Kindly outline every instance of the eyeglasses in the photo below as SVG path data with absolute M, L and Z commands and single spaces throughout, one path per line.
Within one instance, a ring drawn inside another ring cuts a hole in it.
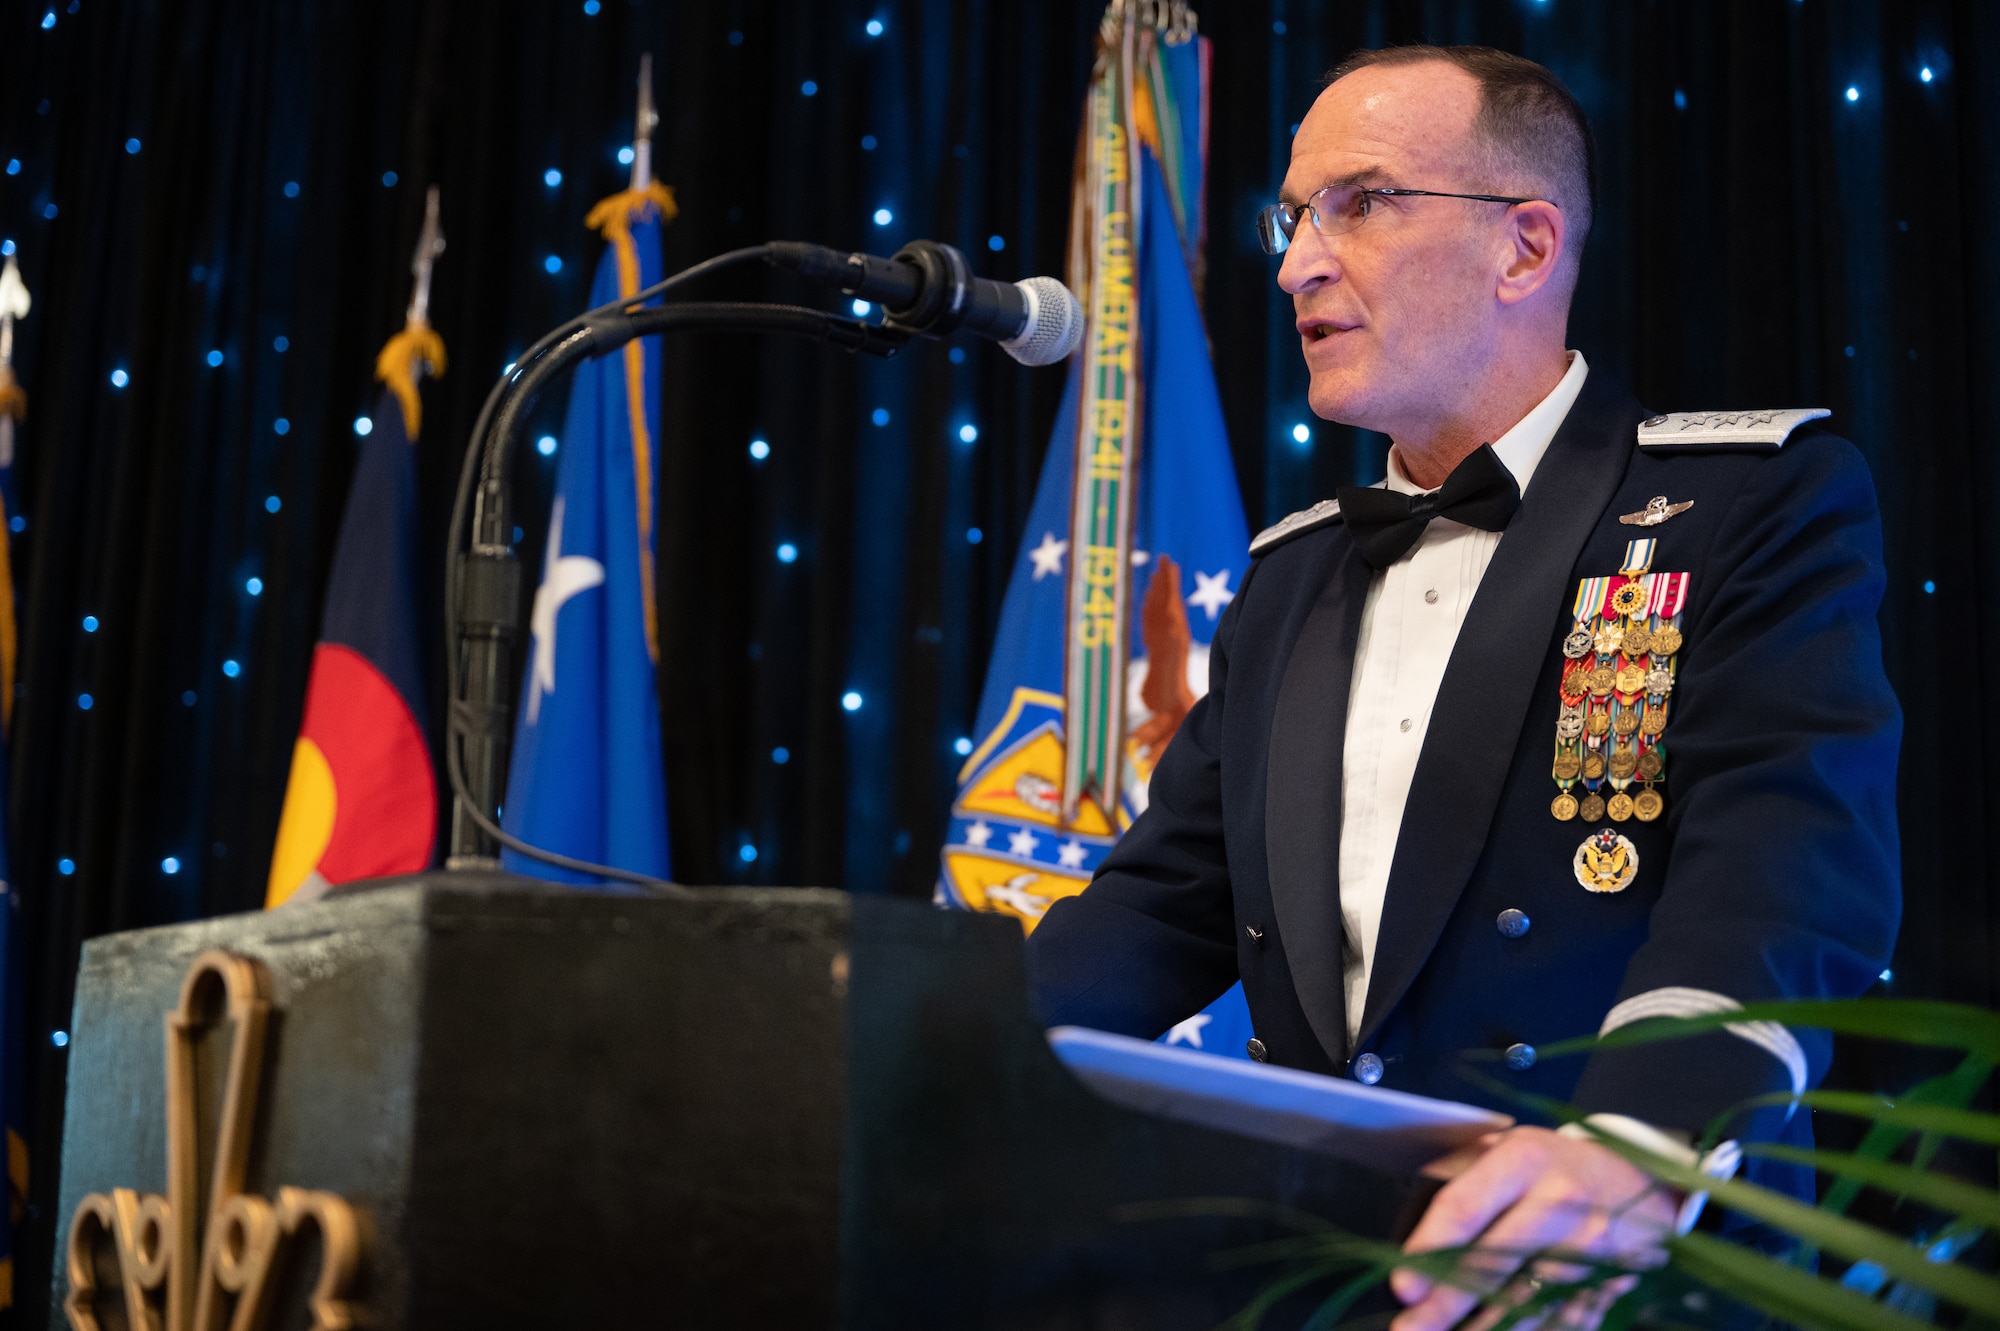
M 1377 197 L 1443 197 L 1516 205 L 1533 200 L 1487 194 L 1465 194 L 1401 188 L 1366 188 L 1355 185 L 1329 185 L 1312 194 L 1301 207 L 1280 202 L 1263 208 L 1258 217 L 1259 240 L 1266 254 L 1282 255 L 1292 243 L 1301 213 L 1309 213 L 1314 227 L 1322 236 L 1330 237 L 1355 230 L 1370 217 Z

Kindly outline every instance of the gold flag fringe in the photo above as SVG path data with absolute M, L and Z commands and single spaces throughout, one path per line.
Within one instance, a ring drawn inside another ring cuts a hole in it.
M 0 364 L 0 414 L 18 421 L 25 420 L 27 404 L 25 392 L 18 383 L 10 366 Z
M 653 469 L 644 395 L 644 354 L 639 340 L 626 342 L 623 353 L 634 464 L 641 588 L 646 645 L 652 663 L 659 664 L 653 545 Z M 617 263 L 620 297 L 631 297 L 639 291 L 640 267 L 631 232 L 632 222 L 654 215 L 667 222 L 677 218 L 678 209 L 671 189 L 654 180 L 641 189 L 621 191 L 600 201 L 587 216 L 586 225 L 600 233 L 613 249 Z
M 400 405 L 407 438 L 414 443 L 421 429 L 422 406 L 417 384 L 419 364 L 433 377 L 442 377 L 447 367 L 446 350 L 441 337 L 426 323 L 412 323 L 390 338 L 378 356 L 375 374 L 395 395 Z

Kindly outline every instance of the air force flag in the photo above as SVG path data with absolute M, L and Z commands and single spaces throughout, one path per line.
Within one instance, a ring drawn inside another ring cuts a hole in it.
M 502 821 L 508 833 L 561 854 L 664 878 L 669 874 L 667 807 L 656 684 L 657 638 L 653 605 L 654 440 L 658 429 L 661 364 L 657 338 L 627 344 L 620 352 L 587 362 L 575 375 L 558 449 L 555 496 L 537 589 Z M 611 243 L 599 263 L 589 302 L 593 307 L 631 294 L 661 277 L 660 226 L 673 207 L 663 188 L 655 185 L 608 198 L 590 217 Z M 508 851 L 502 856 L 508 870 L 566 882 L 596 882 Z

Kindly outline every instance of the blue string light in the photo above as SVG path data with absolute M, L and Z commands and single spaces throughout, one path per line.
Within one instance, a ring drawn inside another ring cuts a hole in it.
M 881 19 L 871 17 L 863 27 L 869 37 L 879 37 L 884 33 L 885 26 Z
M 1846 100 L 1851 103 L 1858 102 L 1861 94 L 1858 87 L 1850 85 L 1846 90 L 1845 95 Z
M 282 335 L 278 335 L 273 342 L 273 347 L 275 351 L 281 354 L 285 353 L 289 348 L 289 339 Z
M 100 620 L 95 615 L 85 615 L 81 622 L 83 631 L 87 633 L 95 633 L 100 626 Z
M 973 744 L 969 737 L 960 737 L 953 742 L 953 751 L 962 756 L 968 755 L 972 752 Z
M 727 35 L 727 41 L 730 46 L 740 46 L 743 42 L 743 33 L 739 30 L 731 30 Z
M 878 145 L 878 139 L 872 134 L 865 134 L 860 141 L 861 148 L 865 151 L 872 151 L 876 149 Z
M 286 198 L 291 199 L 297 198 L 300 193 L 300 186 L 298 182 L 294 181 L 287 181 L 283 187 L 283 193 Z
M 0 257 L 8 256 L 14 254 L 16 250 L 15 242 L 10 238 L 4 240 L 0 240 Z
M 57 866 L 59 874 L 63 876 L 70 876 L 75 873 L 76 865 L 73 859 L 64 857 L 58 860 Z
M 51 30 L 56 25 L 57 17 L 55 11 L 52 9 L 45 13 L 40 26 L 44 30 Z
M 274 433 L 280 436 L 287 435 L 291 427 L 288 418 L 280 417 L 273 422 L 273 427 Z
M 989 250 L 995 252 L 1004 251 L 1006 243 L 1004 237 L 998 234 L 989 235 L 987 242 Z
M 372 419 L 366 416 L 360 416 L 355 419 L 352 426 L 354 434 L 361 437 L 366 437 L 372 432 L 373 426 Z
M 965 348 L 958 346 L 952 346 L 948 352 L 948 360 L 953 364 L 963 364 L 966 358 Z
M 563 179 L 561 171 L 552 167 L 545 171 L 543 178 L 545 185 L 552 189 L 560 186 Z
M 554 436 L 544 435 L 537 440 L 536 446 L 538 453 L 545 457 L 554 455 L 558 447 L 558 441 Z
M 871 414 L 871 421 L 878 427 L 884 427 L 890 422 L 890 414 L 887 409 L 878 407 Z
M 221 667 L 223 673 L 226 677 L 234 679 L 240 676 L 242 669 L 241 665 L 233 658 L 224 660 Z
M 771 758 L 775 765 L 785 765 L 790 761 L 791 755 L 787 747 L 779 746 L 771 751 Z
M 213 368 L 219 368 L 224 362 L 224 353 L 218 349 L 210 349 L 205 358 L 208 365 Z
M 976 442 L 979 437 L 979 432 L 976 426 L 970 422 L 961 426 L 958 432 L 958 436 L 961 442 L 968 444 Z
M 859 711 L 862 707 L 864 702 L 862 695 L 858 692 L 850 690 L 842 695 L 841 702 L 843 709 L 851 713 Z
M 56 1030 L 51 1033 L 51 1044 L 57 1048 L 63 1048 L 67 1046 L 70 1038 L 67 1032 L 62 1030 Z
M 771 450 L 767 441 L 761 438 L 757 438 L 750 441 L 748 448 L 749 455 L 754 461 L 761 462 L 768 458 Z
M 776 556 L 780 562 L 788 565 L 796 561 L 798 557 L 798 548 L 790 542 L 780 543 L 776 550 Z
M 18 514 L 11 517 L 8 524 L 10 530 L 16 534 L 26 531 L 27 522 L 24 516 Z
M 1310 427 L 1303 423 L 1296 423 L 1292 429 L 1291 434 L 1294 441 L 1299 444 L 1305 444 L 1310 441 L 1311 433 Z
M 398 180 L 398 174 L 394 171 L 385 171 L 381 178 L 382 183 L 385 188 L 395 186 Z
M 12 176 L 18 175 L 21 169 L 21 164 L 18 158 L 10 158 L 7 163 L 5 169 L 5 174 Z
M 251 576 L 246 580 L 245 589 L 248 594 L 253 597 L 260 596 L 264 586 L 262 579 L 256 576 Z
M 134 136 L 126 140 L 124 147 L 128 155 L 136 155 L 141 151 L 142 145 L 140 140 Z
M 1927 594 L 1934 594 L 1936 590 L 1936 585 L 1934 581 L 1930 580 L 1926 580 L 1922 586 L 1922 590 Z
M 879 226 L 887 226 L 893 222 L 894 216 L 890 209 L 883 207 L 876 210 L 873 215 L 873 222 Z
M 1934 72 L 1932 68 L 1928 66 L 1924 66 L 1919 73 L 1919 77 L 1921 81 L 1927 84 L 1933 81 L 1934 77 Z
M 1685 91 L 1680 89 L 1676 89 L 1673 95 L 1673 102 L 1676 109 L 1684 111 L 1687 106 L 1687 97 Z
M 972 527 L 967 530 L 966 535 L 966 539 L 969 544 L 977 545 L 981 543 L 983 539 L 983 533 L 981 529 L 977 527 Z
M 43 215 L 46 220 L 54 220 L 58 215 L 59 211 L 58 206 L 52 202 L 45 205 L 42 211 Z
M 818 90 L 818 86 L 816 82 L 812 80 L 805 80 L 801 85 L 801 94 L 806 97 L 811 97 L 815 96 Z
M 559 256 L 550 255 L 545 258 L 543 265 L 546 272 L 552 275 L 560 273 L 563 266 L 563 261 Z
M 740 846 L 738 854 L 740 859 L 746 864 L 754 862 L 758 856 L 758 851 L 754 845 L 746 842 Z
M 628 144 L 620 147 L 616 150 L 615 156 L 619 164 L 629 166 L 635 159 L 634 149 Z
M 181 863 L 176 857 L 168 856 L 161 861 L 161 869 L 163 873 L 171 876 L 176 874 L 180 871 Z
M 870 314 L 872 307 L 871 303 L 864 300 L 857 299 L 852 302 L 851 310 L 854 317 L 864 319 Z
M 94 700 L 91 694 L 86 692 L 79 695 L 77 700 L 77 704 L 80 710 L 86 711 L 91 710 L 94 705 Z
M 193 690 L 187 690 L 183 692 L 181 699 L 185 707 L 191 708 L 195 706 L 198 700 L 198 694 Z
M 263 505 L 268 514 L 277 514 L 282 508 L 282 499 L 274 494 L 267 497 Z
M 584 0 L 582 7 L 583 11 L 586 16 L 596 16 L 600 11 L 601 7 L 600 0 Z
M 123 367 L 114 368 L 109 377 L 114 389 L 122 389 L 128 385 L 129 377 Z

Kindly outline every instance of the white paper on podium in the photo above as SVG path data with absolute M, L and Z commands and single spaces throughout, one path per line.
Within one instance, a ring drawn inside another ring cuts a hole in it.
M 1072 1074 L 1101 1097 L 1130 1109 L 1286 1145 L 1323 1152 L 1389 1172 L 1411 1173 L 1484 1135 L 1513 1125 L 1512 1118 L 1483 1108 L 1360 1084 L 1354 1081 L 1186 1050 L 1079 1027 L 1057 1027 L 1046 1032 L 1051 1048 Z

